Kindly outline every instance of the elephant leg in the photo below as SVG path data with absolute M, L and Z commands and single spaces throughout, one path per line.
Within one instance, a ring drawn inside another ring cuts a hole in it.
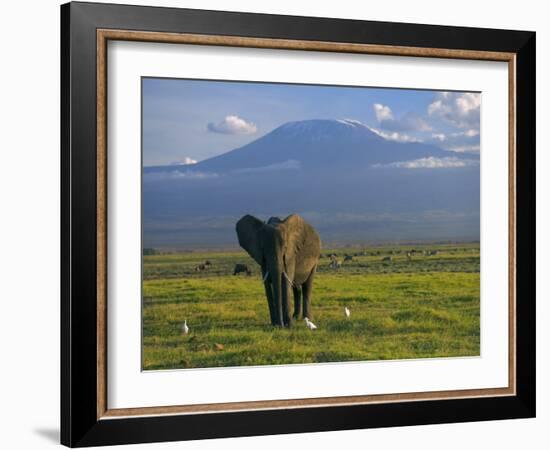
M 303 300 L 303 317 L 312 320 L 311 306 L 311 302 L 313 282 L 315 271 L 315 266 L 306 281 L 302 286 Z
M 284 294 L 284 283 L 282 279 L 282 271 L 275 271 L 272 273 L 270 273 L 273 291 L 273 300 L 275 320 L 275 324 L 280 327 L 284 327 L 284 316 L 283 312 Z
M 293 289 L 294 301 L 294 311 L 293 316 L 295 320 L 299 319 L 302 312 L 301 294 L 301 290 L 298 288 L 293 286 L 292 291 Z
M 285 276 L 283 276 L 282 283 L 282 300 L 283 318 L 284 326 L 288 327 L 292 327 L 292 318 L 290 310 L 291 300 L 291 285 Z
M 265 292 L 268 304 L 271 323 L 273 325 L 277 325 L 277 320 L 274 301 L 273 297 L 273 293 L 271 284 L 267 279 L 264 283 Z

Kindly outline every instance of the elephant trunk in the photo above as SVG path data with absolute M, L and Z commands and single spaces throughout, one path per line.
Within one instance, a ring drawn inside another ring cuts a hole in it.
M 273 295 L 274 309 L 276 317 L 276 324 L 284 328 L 282 300 L 283 295 L 282 290 L 282 272 L 283 274 L 282 264 L 277 264 L 271 268 L 270 272 L 273 289 Z

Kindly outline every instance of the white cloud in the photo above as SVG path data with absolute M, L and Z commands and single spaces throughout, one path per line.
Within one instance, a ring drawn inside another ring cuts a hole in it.
M 189 157 L 185 157 L 183 162 L 185 165 L 189 165 L 196 164 L 197 162 L 197 160 L 195 160 Z
M 378 168 L 393 168 L 416 169 L 427 169 L 450 168 L 462 168 L 477 165 L 480 163 L 475 160 L 460 159 L 456 157 L 446 157 L 442 158 L 432 157 L 427 157 L 409 161 L 403 161 L 386 164 L 376 164 L 371 167 Z
M 172 170 L 174 171 L 153 172 L 144 174 L 143 181 L 158 181 L 170 179 L 181 179 L 200 180 L 204 179 L 217 178 L 219 174 L 212 172 L 203 172 L 187 170 L 186 171 Z
M 431 131 L 432 127 L 421 117 L 417 114 L 413 112 L 409 112 L 398 119 L 395 119 L 389 106 L 378 104 L 373 104 L 373 108 L 378 122 L 381 128 L 392 131 Z
M 176 161 L 171 163 L 171 165 L 192 165 L 197 163 L 197 160 L 193 159 L 189 157 L 185 157 L 182 161 Z
M 372 105 L 378 122 L 381 122 L 385 120 L 389 120 L 393 119 L 393 114 L 389 106 L 387 106 L 380 104 L 377 103 Z
M 385 139 L 394 141 L 399 142 L 421 142 L 420 140 L 412 136 L 402 133 L 396 131 L 388 132 L 371 127 L 368 127 L 371 131 L 384 138 Z
M 256 133 L 257 129 L 255 124 L 239 117 L 235 115 L 227 115 L 221 122 L 217 123 L 208 123 L 207 128 L 209 131 L 218 133 L 227 134 L 252 134 Z
M 426 142 L 435 145 L 447 150 L 458 152 L 479 152 L 480 148 L 480 138 L 479 131 L 470 128 L 469 130 L 445 134 L 446 133 L 435 133 L 431 135 L 431 139 L 424 142 Z
M 479 145 L 455 145 L 457 146 L 450 147 L 449 150 L 454 151 L 460 153 L 466 153 L 464 152 L 473 153 L 477 153 L 481 150 Z
M 301 165 L 300 161 L 294 160 L 288 160 L 286 161 L 265 166 L 246 168 L 239 169 L 234 171 L 234 173 L 247 173 L 268 172 L 284 170 L 297 170 L 301 169 Z
M 477 93 L 468 93 L 440 92 L 428 107 L 428 113 L 430 116 L 440 118 L 460 128 L 479 129 L 480 117 L 481 94 Z
M 458 109 L 462 115 L 467 115 L 471 111 L 479 110 L 481 102 L 480 94 L 472 93 L 464 93 L 455 100 Z

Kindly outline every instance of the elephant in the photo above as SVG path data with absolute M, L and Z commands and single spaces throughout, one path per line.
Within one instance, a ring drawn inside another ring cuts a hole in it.
M 313 227 L 296 214 L 291 214 L 283 220 L 276 217 L 270 218 L 267 223 L 260 220 L 250 215 L 243 216 L 236 224 L 236 228 L 239 244 L 260 266 L 272 325 L 283 327 L 292 327 L 292 319 L 299 319 L 300 315 L 311 320 L 311 303 L 313 280 L 320 257 L 321 243 L 320 237 Z M 292 317 L 290 310 L 290 293 L 291 289 L 294 297 L 294 311 Z

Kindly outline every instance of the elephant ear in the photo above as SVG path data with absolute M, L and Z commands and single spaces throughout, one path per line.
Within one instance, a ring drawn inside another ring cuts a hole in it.
M 290 228 L 293 229 L 297 229 L 302 227 L 304 223 L 304 221 L 300 215 L 296 214 L 292 214 L 288 216 L 282 221 L 282 222 Z
M 249 254 L 258 264 L 262 265 L 263 255 L 259 233 L 264 224 L 262 221 L 250 215 L 245 215 L 236 223 L 236 228 L 239 244 L 242 248 L 246 250 Z

